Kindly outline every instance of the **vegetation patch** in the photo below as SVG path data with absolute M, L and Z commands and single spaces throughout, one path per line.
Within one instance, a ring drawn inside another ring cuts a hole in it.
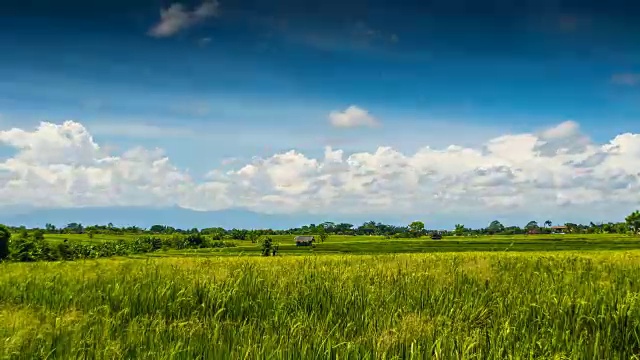
M 0 264 L 0 333 L 3 337 L 0 358 L 209 358 L 284 359 L 293 357 L 314 359 L 337 358 L 380 359 L 404 358 L 481 359 L 525 358 L 620 359 L 634 358 L 640 348 L 640 251 L 603 253 L 471 253 L 335 256 L 177 258 L 97 260 Z

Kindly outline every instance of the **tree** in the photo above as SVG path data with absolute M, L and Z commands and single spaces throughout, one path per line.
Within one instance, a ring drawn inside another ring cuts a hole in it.
M 251 241 L 251 243 L 255 243 L 259 240 L 260 236 L 260 235 L 257 231 L 253 230 L 248 232 L 247 231 L 245 238 L 246 239 Z
M 544 226 L 546 227 L 550 227 L 552 226 L 552 222 L 551 220 L 547 220 L 544 222 Z
M 81 223 L 70 223 L 65 227 L 65 231 L 68 233 L 78 233 L 78 234 L 82 233 L 84 229 Z
M 272 239 L 271 237 L 267 237 L 262 241 L 261 248 L 261 252 L 263 256 L 276 256 L 278 251 L 279 246 L 278 244 L 274 244 Z
M 324 228 L 328 233 L 331 233 L 335 231 L 335 223 L 327 221 L 319 225 L 320 226 Z
M 636 210 L 625 218 L 626 223 L 627 223 L 633 232 L 635 234 L 639 234 L 638 233 L 640 229 L 640 211 Z
M 9 231 L 4 225 L 0 225 L 0 260 L 2 260 L 8 257 L 9 255 L 9 242 L 11 237 L 11 233 Z
M 619 223 L 614 226 L 615 230 L 616 233 L 620 234 L 624 234 L 628 233 L 629 229 L 629 225 L 625 222 L 621 222 L 623 223 Z
M 317 231 L 320 241 L 323 242 L 328 239 L 328 235 L 326 230 L 324 226 L 322 225 L 321 225 L 317 227 Z
M 425 226 L 423 222 L 419 221 L 413 221 L 409 226 L 410 232 L 412 233 L 414 237 L 419 237 L 423 235 Z
M 526 231 L 527 230 L 537 229 L 539 227 L 536 221 L 529 221 L 525 227 Z
M 577 224 L 573 223 L 565 223 L 565 227 L 566 226 L 569 233 L 577 233 L 579 230 L 579 228 Z
M 464 234 L 465 230 L 465 228 L 463 224 L 457 224 L 456 223 L 454 233 L 455 231 L 456 236 L 462 236 Z
M 505 229 L 504 225 L 499 222 L 498 220 L 493 220 L 495 221 L 492 221 L 487 229 L 489 233 L 493 234 L 503 232 Z

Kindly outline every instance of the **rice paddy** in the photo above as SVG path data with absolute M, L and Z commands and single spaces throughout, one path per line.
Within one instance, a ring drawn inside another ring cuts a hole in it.
M 628 359 L 640 356 L 640 250 L 597 252 L 476 252 L 454 253 L 261 257 L 249 256 L 168 257 L 139 259 L 119 258 L 66 262 L 0 263 L 0 357 L 10 359 L 119 359 L 142 358 L 167 359 L 489 359 Z

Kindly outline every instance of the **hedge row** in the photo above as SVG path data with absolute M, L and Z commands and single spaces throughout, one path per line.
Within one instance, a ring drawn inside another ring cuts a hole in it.
M 84 244 L 77 241 L 48 242 L 35 234 L 27 235 L 23 234 L 12 238 L 9 232 L 4 233 L 5 228 L 0 225 L 0 260 L 5 259 L 11 261 L 29 262 L 38 261 L 51 261 L 85 259 L 148 253 L 160 250 L 233 247 L 234 243 L 206 238 L 199 234 L 181 235 L 177 234 L 171 237 L 161 238 L 150 236 L 143 236 L 133 240 L 121 240 L 90 244 Z

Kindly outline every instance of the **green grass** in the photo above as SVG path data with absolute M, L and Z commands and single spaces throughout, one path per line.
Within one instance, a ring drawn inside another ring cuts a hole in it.
M 92 239 L 88 234 L 45 234 L 45 240 L 50 241 L 62 241 L 67 238 L 70 241 L 79 241 L 82 243 L 91 243 L 111 241 L 124 240 L 133 240 L 142 235 L 125 234 L 121 235 L 101 234 L 94 234 Z
M 627 236 L 605 235 L 588 235 L 574 236 L 552 235 L 540 235 L 536 236 L 517 236 L 509 237 L 505 236 L 463 237 L 448 237 L 441 240 L 433 240 L 429 238 L 413 239 L 386 239 L 382 237 L 357 236 L 333 237 L 323 243 L 317 243 L 315 247 L 296 247 L 292 236 L 274 236 L 273 240 L 280 243 L 279 250 L 282 255 L 337 254 L 380 254 L 403 253 L 446 252 L 467 252 L 471 251 L 498 252 L 555 251 L 592 251 L 615 250 L 640 250 L 640 238 Z M 182 255 L 216 256 L 221 255 L 260 255 L 260 244 L 255 244 L 245 241 L 236 241 L 237 247 L 216 249 L 176 250 L 153 254 L 153 256 Z
M 426 236 L 420 239 L 387 239 L 381 236 L 330 236 L 325 243 L 317 243 L 315 248 L 295 246 L 294 235 L 279 235 L 271 236 L 275 242 L 280 243 L 280 252 L 285 255 L 334 254 L 377 254 L 400 253 L 444 252 L 477 251 L 516 251 L 563 251 L 574 250 L 579 251 L 628 250 L 640 249 L 640 237 L 615 234 L 567 234 L 565 235 L 532 235 L 461 237 L 446 237 L 441 240 L 432 240 Z M 260 245 L 245 241 L 233 240 L 237 247 L 232 248 L 172 251 L 156 253 L 152 256 L 183 255 L 196 255 L 206 256 L 229 255 L 260 255 Z M 85 234 L 47 234 L 45 239 L 49 241 L 59 241 L 65 239 L 80 241 L 85 243 L 134 239 L 140 235 L 107 235 L 97 234 L 91 239 Z M 154 235 L 162 237 L 167 235 Z
M 0 263 L 0 357 L 13 359 L 58 358 L 126 359 L 135 358 L 175 359 L 380 359 L 402 358 L 467 359 L 541 358 L 550 359 L 631 359 L 640 354 L 640 251 L 587 253 L 570 252 L 405 254 L 393 255 L 335 255 L 264 258 L 258 257 L 163 258 L 142 260 L 117 258 L 61 263 Z

